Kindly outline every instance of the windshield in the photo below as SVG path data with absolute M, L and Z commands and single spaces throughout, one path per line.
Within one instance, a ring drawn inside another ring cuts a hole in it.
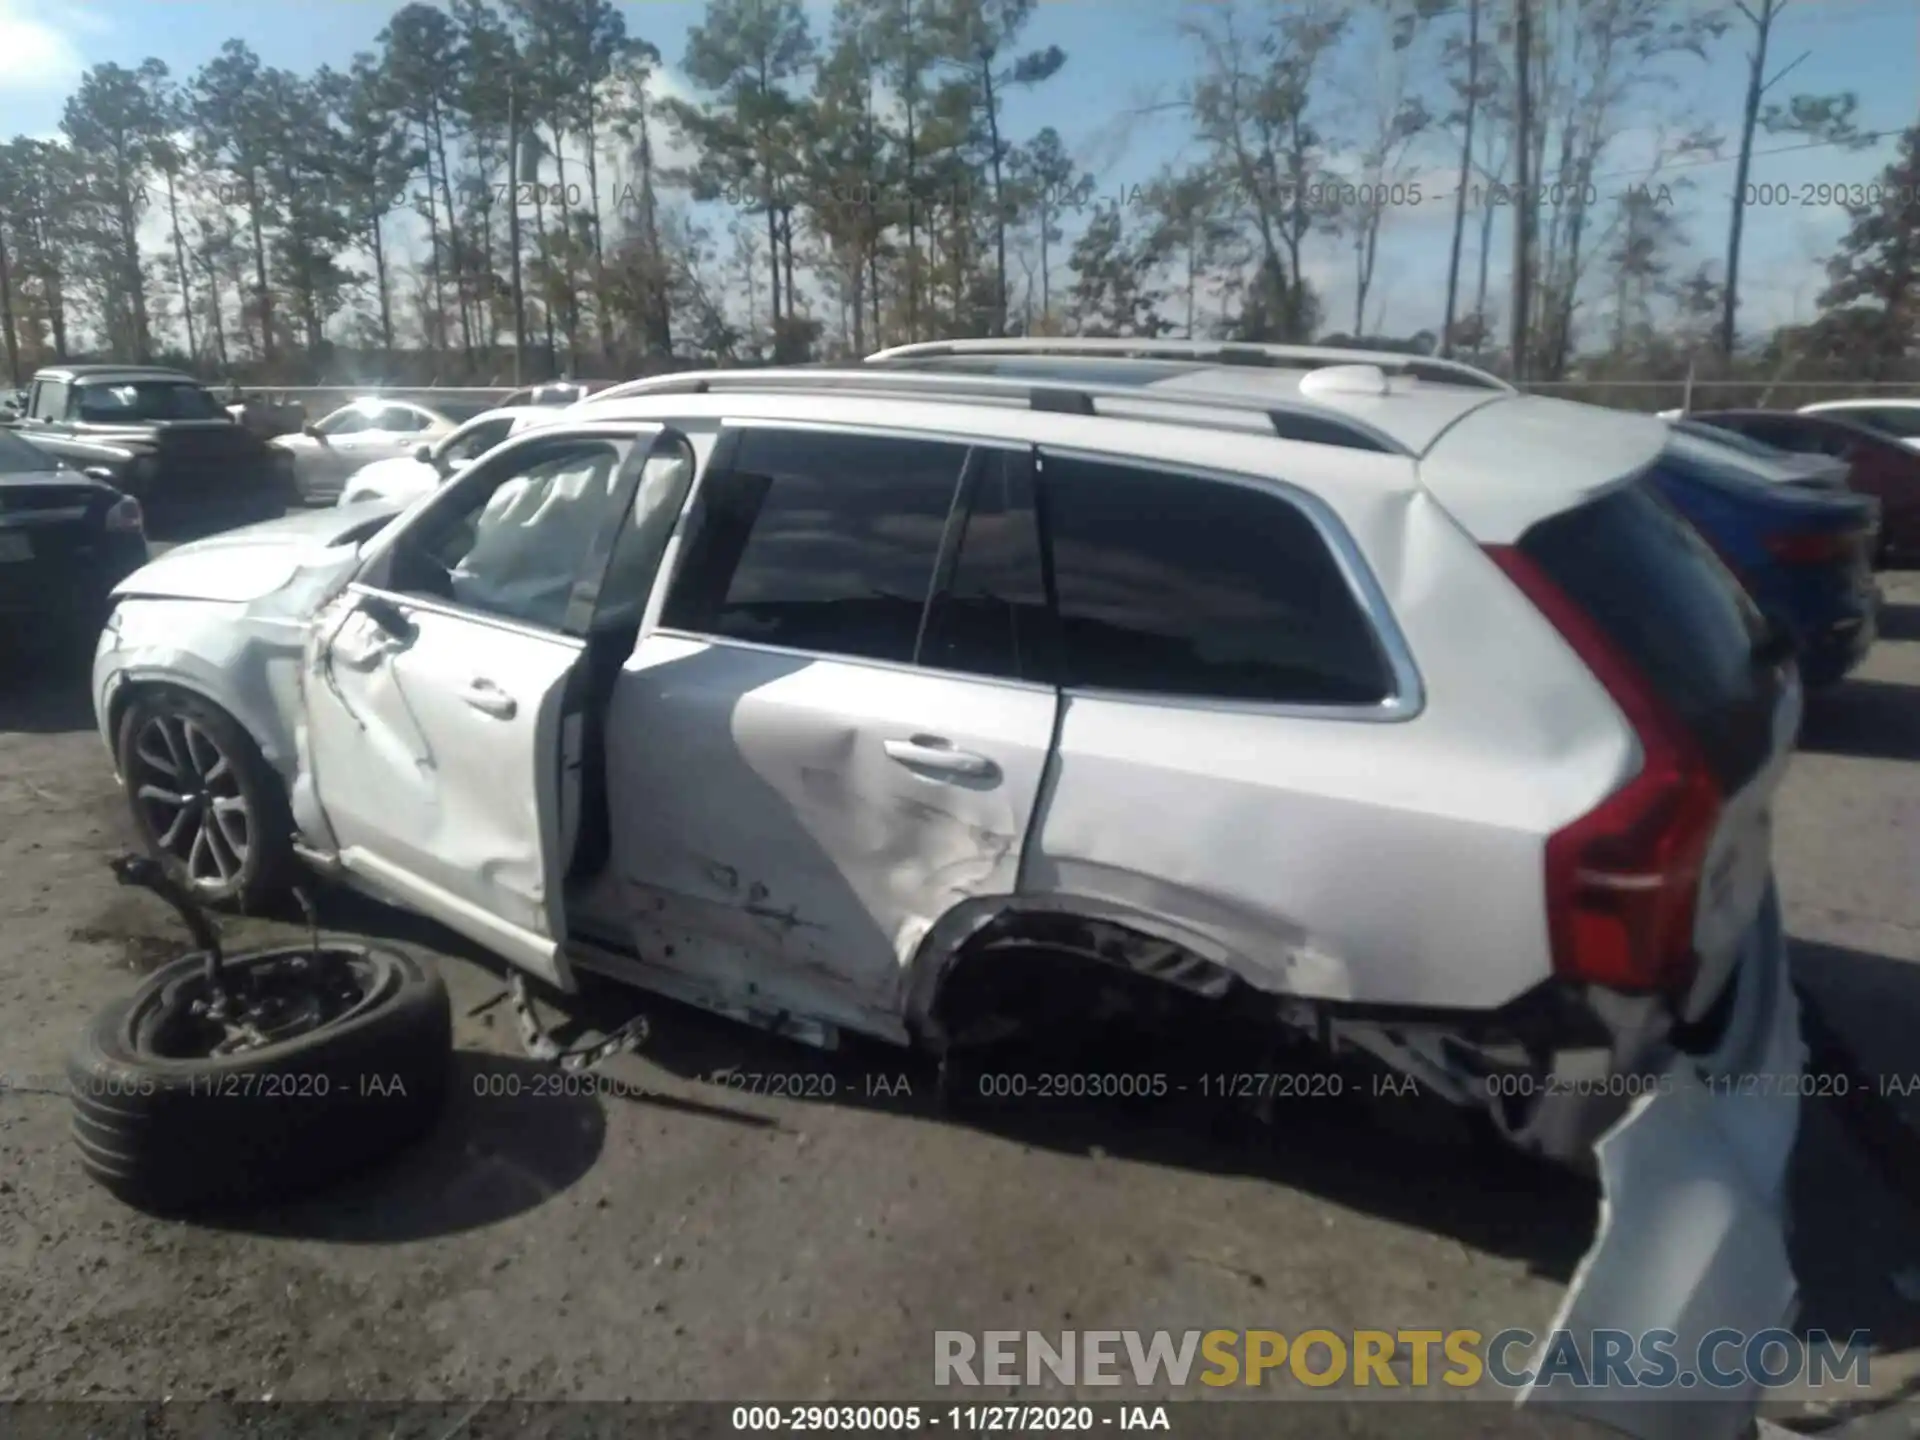
M 6 431 L 0 431 L 0 475 L 54 471 L 58 467 L 54 459 L 28 442 Z
M 110 383 L 94 383 L 81 386 L 77 392 L 78 415 L 81 421 L 99 423 L 218 419 L 230 418 L 206 390 L 192 382 L 157 379 Z

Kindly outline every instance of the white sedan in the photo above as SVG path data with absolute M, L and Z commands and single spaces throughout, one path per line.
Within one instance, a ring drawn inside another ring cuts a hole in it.
M 268 443 L 291 456 L 297 488 L 305 504 L 334 502 L 350 477 L 369 463 L 410 455 L 424 444 L 432 445 L 452 433 L 486 407 L 476 402 L 417 402 L 365 397 L 340 408 L 297 433 L 276 438 Z
M 341 489 L 337 504 L 348 505 L 371 499 L 386 499 L 405 503 L 430 492 L 512 434 L 539 420 L 551 418 L 553 412 L 547 407 L 526 405 L 499 408 L 482 412 L 435 442 L 417 444 L 410 453 L 369 463 L 352 474 Z

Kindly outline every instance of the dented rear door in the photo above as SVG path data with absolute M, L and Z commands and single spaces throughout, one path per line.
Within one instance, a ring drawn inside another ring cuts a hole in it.
M 798 1011 L 870 1031 L 897 1029 L 902 966 L 935 919 L 970 897 L 1013 894 L 1051 740 L 1057 701 L 1052 685 L 1022 672 L 1023 610 L 1043 605 L 1027 450 L 836 427 L 736 425 L 723 434 L 705 478 L 662 616 L 621 673 L 608 719 L 616 857 L 636 948 L 646 957 L 695 974 L 717 997 L 748 1008 Z

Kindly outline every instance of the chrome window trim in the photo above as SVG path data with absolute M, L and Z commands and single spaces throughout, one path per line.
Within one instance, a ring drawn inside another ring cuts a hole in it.
M 1063 695 L 1229 713 L 1245 713 L 1280 717 L 1398 723 L 1416 718 L 1425 708 L 1424 685 L 1410 648 L 1376 577 L 1337 513 L 1324 500 L 1298 484 L 1275 477 L 1123 456 L 1078 446 L 1054 446 L 1043 443 L 1036 446 L 1041 469 L 1038 485 L 1045 490 L 1044 467 L 1048 454 L 1259 491 L 1300 511 L 1325 543 L 1371 631 L 1376 647 L 1388 666 L 1391 694 L 1376 704 L 1267 701 L 1087 686 L 1062 686 Z

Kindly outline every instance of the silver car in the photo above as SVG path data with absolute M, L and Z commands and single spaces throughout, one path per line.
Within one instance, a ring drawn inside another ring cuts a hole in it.
M 436 444 L 487 407 L 483 403 L 423 402 L 372 397 L 355 400 L 292 435 L 280 436 L 269 443 L 292 458 L 295 481 L 303 503 L 324 504 L 336 501 L 349 477 L 374 462 L 412 455 L 420 446 Z

